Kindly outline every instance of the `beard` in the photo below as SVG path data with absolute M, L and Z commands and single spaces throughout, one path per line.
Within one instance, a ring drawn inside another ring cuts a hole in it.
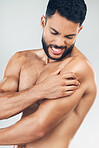
M 43 36 L 42 37 L 42 45 L 45 52 L 48 57 L 49 58 L 53 60 L 55 60 L 59 61 L 66 57 L 67 55 L 71 54 L 72 51 L 75 43 L 73 43 L 68 49 L 66 46 L 62 46 L 58 47 L 57 45 L 50 44 L 48 46 Z M 48 51 L 48 48 L 53 46 L 54 48 L 61 49 L 65 49 L 65 50 L 62 55 L 61 57 L 57 58 L 55 58 L 51 57 Z

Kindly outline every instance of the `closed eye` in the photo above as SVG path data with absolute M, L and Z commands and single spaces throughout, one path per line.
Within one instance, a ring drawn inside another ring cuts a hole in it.
M 76 34 L 72 34 L 64 36 L 69 39 L 73 39 L 74 36 L 76 36 Z
M 67 36 L 66 37 L 66 38 L 71 39 L 73 39 L 73 37 Z
M 57 32 L 51 32 L 51 34 L 55 35 L 59 35 L 58 34 Z

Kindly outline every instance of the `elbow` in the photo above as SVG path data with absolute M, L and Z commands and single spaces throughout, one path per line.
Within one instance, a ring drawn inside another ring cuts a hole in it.
M 43 126 L 45 125 L 43 125 L 40 123 L 39 123 L 37 131 L 38 139 L 42 138 L 42 137 L 46 136 L 47 132 L 46 128 Z
M 0 120 L 2 120 L 7 119 L 4 115 L 0 115 Z
M 2 120 L 10 118 L 10 116 L 4 113 L 0 113 L 0 120 Z
M 12 112 L 5 107 L 7 106 L 1 105 L 0 106 L 0 120 L 6 119 L 10 118 L 12 114 L 11 115 Z
M 44 126 L 42 126 L 42 124 L 38 123 L 37 122 L 35 123 L 36 125 L 34 125 L 35 126 L 35 130 L 33 130 L 31 128 L 33 128 L 34 129 L 34 127 L 29 128 L 31 129 L 28 135 L 29 141 L 28 142 L 32 142 L 36 140 L 38 140 L 42 138 L 48 133 L 46 131 L 45 129 Z M 33 126 L 33 125 L 32 126 Z
M 39 139 L 45 136 L 46 136 L 47 132 L 46 129 L 41 126 L 39 129 L 37 134 L 38 134 Z

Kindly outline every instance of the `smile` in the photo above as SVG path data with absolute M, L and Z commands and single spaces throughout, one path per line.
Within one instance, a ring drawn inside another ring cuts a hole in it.
M 49 47 L 51 48 L 51 52 L 56 55 L 58 55 L 62 53 L 64 49 L 58 49 L 54 47 Z

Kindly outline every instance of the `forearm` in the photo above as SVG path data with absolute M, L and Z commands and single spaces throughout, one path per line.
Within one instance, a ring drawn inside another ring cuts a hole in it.
M 10 117 L 16 114 L 17 114 L 22 111 L 29 106 L 33 104 L 37 101 L 41 99 L 43 99 L 43 92 L 42 94 L 43 90 L 42 92 L 41 87 L 40 85 L 36 85 L 32 87 L 22 91 L 18 92 L 2 93 L 0 96 L 0 119 L 5 119 Z
M 0 145 L 16 145 L 29 143 L 38 139 L 41 137 L 41 133 L 38 131 L 40 131 L 39 128 L 40 128 L 39 124 L 40 126 L 39 122 L 36 121 L 38 120 L 36 115 L 36 117 L 33 115 L 29 115 L 31 116 L 26 117 L 19 121 L 15 124 L 7 128 L 3 129 L 0 130 Z
M 81 99 L 83 94 L 83 91 L 80 89 L 78 89 L 74 94 L 68 97 L 61 98 L 56 100 L 45 100 L 40 106 L 38 111 L 37 109 L 37 114 L 39 114 L 39 119 L 40 117 L 42 128 L 42 132 L 43 130 L 45 134 L 46 134 L 59 124 L 64 118 L 68 117 L 69 114 L 73 111 L 74 111 L 77 105 Z M 47 112 L 44 111 L 47 110 Z M 43 116 L 40 115 L 42 114 Z
M 9 145 L 16 144 L 14 145 L 20 144 L 24 144 L 32 142 L 37 140 L 43 137 L 50 131 L 55 127 L 74 109 L 77 104 L 77 103 L 81 97 L 79 95 L 79 98 L 74 101 L 70 103 L 68 102 L 71 100 L 66 101 L 66 98 L 65 98 L 61 100 L 60 99 L 56 100 L 48 100 L 44 101 L 36 112 L 31 115 L 28 116 L 22 119 L 12 126 L 8 127 L 9 128 L 1 129 L 0 132 L 0 145 Z M 71 97 L 70 99 L 72 99 Z M 46 111 L 47 109 L 47 113 Z

